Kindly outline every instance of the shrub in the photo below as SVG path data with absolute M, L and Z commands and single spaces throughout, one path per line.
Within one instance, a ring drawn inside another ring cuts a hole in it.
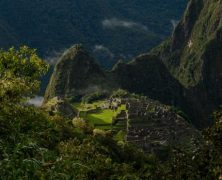
M 74 118 L 72 122 L 74 126 L 74 127 L 78 128 L 83 129 L 87 128 L 87 124 L 86 121 L 81 118 L 77 117 L 75 118 Z
M 93 131 L 93 135 L 96 136 L 100 136 L 105 137 L 106 136 L 106 132 L 104 130 L 98 129 L 94 129 Z
M 119 90 L 114 91 L 111 96 L 111 98 L 124 98 L 128 96 L 130 94 L 125 90 L 121 89 L 117 89 Z

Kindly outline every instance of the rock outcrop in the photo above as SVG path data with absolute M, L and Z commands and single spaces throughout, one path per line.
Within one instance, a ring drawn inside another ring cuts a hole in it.
M 64 99 L 59 98 L 61 97 L 55 97 L 51 99 L 46 103 L 42 106 L 43 109 L 51 115 L 60 115 L 70 119 L 72 119 L 78 115 L 77 110 L 76 112 L 70 103 L 66 100 Z

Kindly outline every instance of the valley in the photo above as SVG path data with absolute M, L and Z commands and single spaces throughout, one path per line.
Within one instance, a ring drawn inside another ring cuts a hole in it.
M 27 45 L 38 50 L 41 57 L 45 59 L 50 63 L 54 65 L 57 59 L 65 49 L 76 43 L 82 43 L 86 47 L 88 51 L 94 55 L 99 63 L 105 68 L 109 69 L 120 59 L 127 61 L 142 52 L 146 52 L 159 43 L 171 33 L 176 23 L 180 18 L 186 6 L 186 0 L 174 0 L 170 1 L 166 0 L 147 0 L 149 1 L 133 0 L 129 1 L 125 0 L 76 0 L 71 2 L 68 0 L 61 1 L 57 0 L 52 1 L 48 0 L 37 1 L 21 0 L 14 1 L 2 0 L 0 3 L 0 26 L 0 48 L 7 48 L 13 46 Z
M 183 16 L 178 23 L 174 18 L 180 14 L 183 3 L 177 0 L 164 2 L 151 0 L 147 1 L 134 0 L 127 3 L 125 0 L 100 1 L 95 0 L 52 2 L 48 0 L 27 2 L 18 0 L 13 6 L 9 1 L 0 1 L 0 18 L 5 17 L 1 22 L 7 24 L 0 27 L 0 32 L 7 32 L 5 37 L 0 35 L 0 39 L 11 37 L 15 46 L 20 46 L 19 42 L 24 42 L 29 45 L 39 46 L 38 50 L 25 46 L 0 50 L 0 179 L 60 179 L 101 180 L 105 179 L 130 180 L 169 180 L 173 179 L 180 180 L 218 180 L 222 179 L 222 65 L 222 0 L 189 0 Z M 66 48 L 48 63 L 39 56 L 38 51 L 47 56 L 47 54 Z M 47 74 L 50 79 L 43 98 L 38 96 L 40 91 L 43 78 Z M 29 25 L 29 18 L 23 19 L 22 14 L 34 17 L 33 22 L 40 27 Z M 98 51 L 102 51 L 109 55 L 113 61 L 109 61 L 105 55 L 98 56 Z M 18 28 L 25 24 L 28 32 Z M 19 8 L 12 15 L 9 11 L 15 8 Z M 16 24 L 12 18 L 20 19 Z M 150 16 L 145 16 L 150 8 Z M 169 36 L 170 28 L 174 32 Z M 173 7 L 173 14 L 168 10 Z M 41 4 L 46 8 L 38 8 Z M 43 36 L 38 35 L 40 29 Z M 4 46 L 10 45 L 10 40 Z M 74 28 L 77 23 L 79 29 Z M 15 34 L 13 26 L 17 29 Z M 37 16 L 41 12 L 41 17 Z

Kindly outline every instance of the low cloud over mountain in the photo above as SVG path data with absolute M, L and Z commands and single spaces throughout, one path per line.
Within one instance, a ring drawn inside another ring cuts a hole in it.
M 34 97 L 34 98 L 29 100 L 28 104 L 33 105 L 37 107 L 40 107 L 42 105 L 44 98 L 40 96 L 38 96 Z
M 105 54 L 111 58 L 114 58 L 114 54 L 110 51 L 110 49 L 102 45 L 95 45 L 93 52 L 96 53 L 101 53 Z
M 144 31 L 148 31 L 148 27 L 140 23 L 132 21 L 128 21 L 122 20 L 116 18 L 112 18 L 110 19 L 106 19 L 102 21 L 102 24 L 104 28 L 113 29 L 119 28 L 121 27 L 129 29 L 139 29 Z

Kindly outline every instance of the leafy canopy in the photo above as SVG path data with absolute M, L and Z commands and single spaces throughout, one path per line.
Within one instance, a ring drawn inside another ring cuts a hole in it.
M 16 103 L 20 102 L 28 97 L 30 97 L 39 90 L 40 84 L 40 78 L 47 72 L 48 66 L 36 53 L 36 50 L 26 46 L 22 46 L 17 50 L 14 48 L 10 48 L 8 51 L 0 50 L 0 98 L 1 102 Z

